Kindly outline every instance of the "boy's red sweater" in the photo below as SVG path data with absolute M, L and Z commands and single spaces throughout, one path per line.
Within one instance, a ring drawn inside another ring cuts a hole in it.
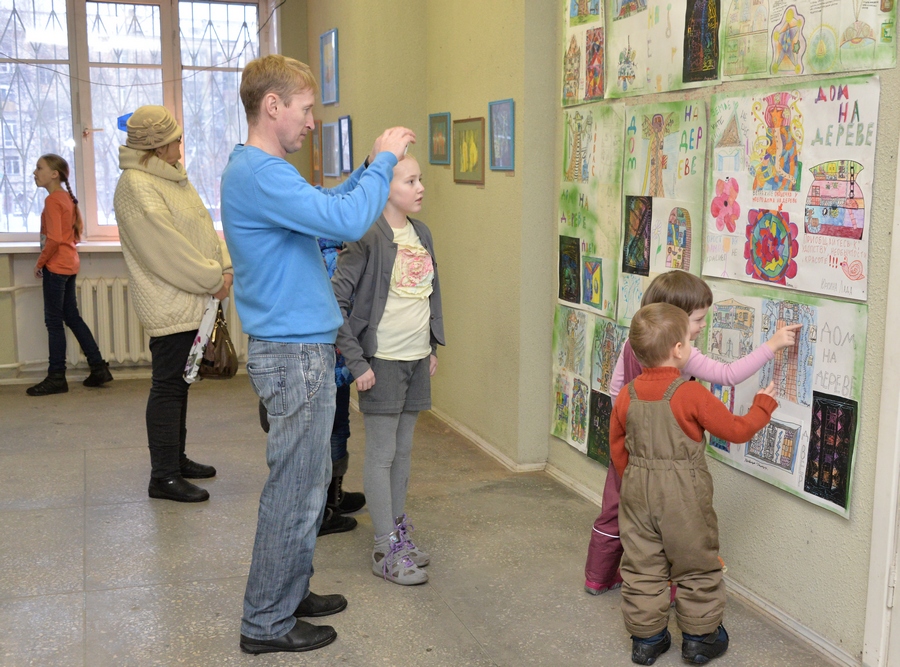
M 765 395 L 757 395 L 748 413 L 743 416 L 734 415 L 707 389 L 698 382 L 688 381 L 676 390 L 670 402 L 671 409 L 678 423 L 686 435 L 698 443 L 702 440 L 705 431 L 731 442 L 746 442 L 770 421 L 771 415 L 778 406 L 777 400 Z M 625 448 L 626 418 L 631 399 L 627 384 L 619 394 L 615 403 L 610 424 L 610 457 L 620 477 L 624 472 L 629 456 Z M 661 400 L 669 386 L 680 376 L 680 371 L 673 367 L 646 368 L 634 382 L 635 391 L 639 399 L 647 401 Z

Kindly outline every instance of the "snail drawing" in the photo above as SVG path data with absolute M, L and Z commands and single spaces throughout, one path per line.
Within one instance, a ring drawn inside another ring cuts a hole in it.
M 840 263 L 840 267 L 846 276 L 851 280 L 860 280 L 866 277 L 863 272 L 863 263 L 859 260 L 855 260 L 848 264 L 847 259 L 846 258 Z

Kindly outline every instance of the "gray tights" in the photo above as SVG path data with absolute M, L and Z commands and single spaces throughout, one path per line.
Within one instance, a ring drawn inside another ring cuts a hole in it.
M 398 414 L 364 414 L 365 438 L 364 491 L 376 538 L 385 536 L 394 530 L 394 519 L 403 514 L 408 487 L 414 427 L 419 413 L 406 411 Z

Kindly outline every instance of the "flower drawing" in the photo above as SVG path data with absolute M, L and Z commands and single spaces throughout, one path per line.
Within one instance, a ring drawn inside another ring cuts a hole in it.
M 718 179 L 715 187 L 716 193 L 710 207 L 710 212 L 716 220 L 716 228 L 721 231 L 726 228 L 728 232 L 734 232 L 736 228 L 736 223 L 740 215 L 740 206 L 737 201 L 739 187 L 736 179 L 729 178 L 725 180 Z

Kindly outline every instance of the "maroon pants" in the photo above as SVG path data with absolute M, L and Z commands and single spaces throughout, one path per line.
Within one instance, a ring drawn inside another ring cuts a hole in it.
M 601 513 L 594 523 L 589 546 L 585 569 L 586 584 L 594 588 L 607 588 L 622 581 L 618 571 L 623 550 L 619 536 L 618 510 L 621 490 L 621 479 L 614 466 L 610 464 L 603 492 Z

